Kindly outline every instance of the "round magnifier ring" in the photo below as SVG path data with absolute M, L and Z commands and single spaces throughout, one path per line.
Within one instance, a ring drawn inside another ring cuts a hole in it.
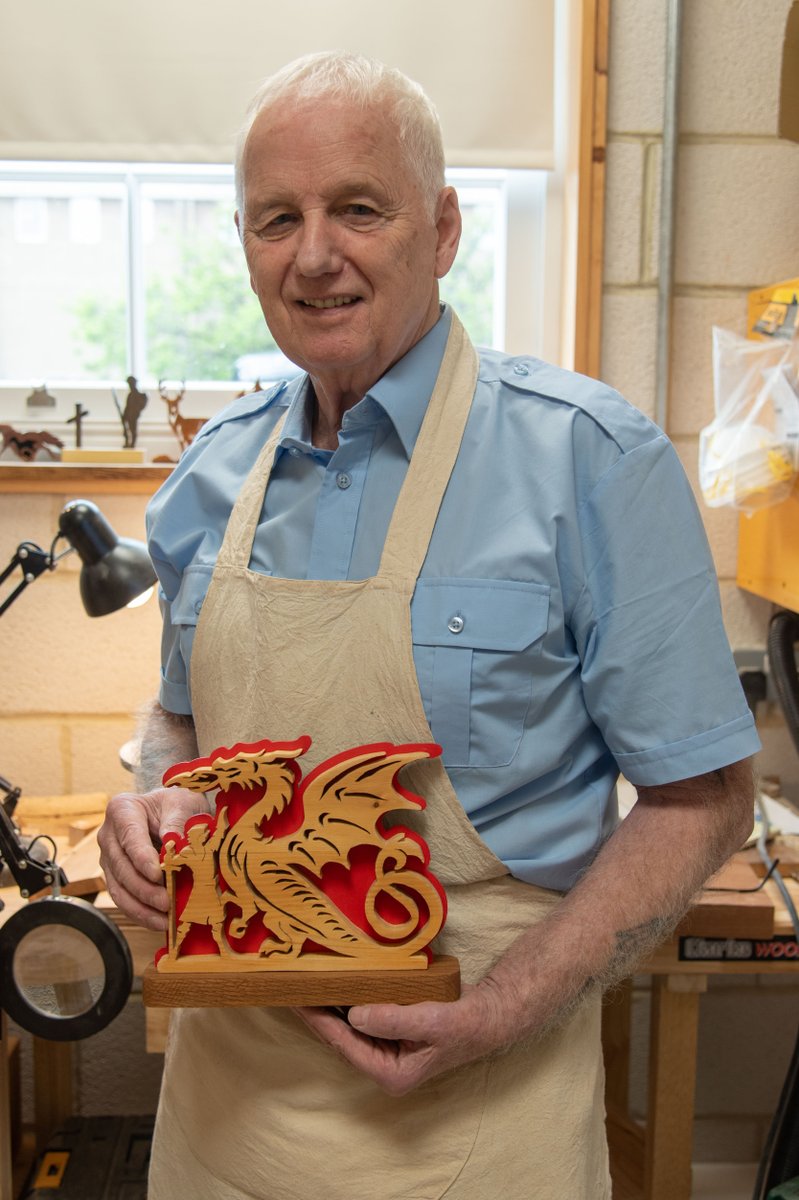
M 60 1041 L 79 1040 L 100 1031 L 121 1011 L 130 993 L 133 971 L 129 946 L 116 926 L 101 912 L 82 899 L 62 894 L 35 901 L 16 911 L 0 929 L 0 1005 L 20 1027 L 39 1037 Z M 80 948 L 73 963 L 69 958 L 71 947 Z M 35 1003 L 37 993 L 49 1002 Z M 57 946 L 59 954 L 51 955 L 51 947 Z M 26 975 L 34 984 L 24 987 Z

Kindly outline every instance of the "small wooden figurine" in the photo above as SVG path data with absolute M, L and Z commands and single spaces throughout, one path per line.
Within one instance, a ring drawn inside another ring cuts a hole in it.
M 123 410 L 120 404 L 115 389 L 112 389 L 113 398 L 122 424 L 124 437 L 123 448 L 136 448 L 138 420 L 148 401 L 148 396 L 138 388 L 136 378 L 130 375 L 126 380 L 129 390 Z
M 170 395 L 165 382 L 162 378 L 159 382 L 159 393 L 168 406 L 169 422 L 171 428 L 178 440 L 182 452 L 190 445 L 199 430 L 206 422 L 207 418 L 188 418 L 181 415 L 179 409 L 179 404 L 185 394 L 185 381 L 183 381 L 174 395 Z
M 54 435 L 46 431 L 29 432 L 21 433 L 8 424 L 0 424 L 0 434 L 2 441 L 0 448 L 0 455 L 9 447 L 22 461 L 32 461 L 40 451 L 46 453 L 52 460 L 59 457 L 57 451 L 63 448 L 63 442 Z
M 38 387 L 34 387 L 32 391 L 26 399 L 26 407 L 31 408 L 43 407 L 52 408 L 56 406 L 56 398 L 47 391 L 46 383 Z
M 68 419 L 66 423 L 75 425 L 75 448 L 82 448 L 82 424 L 84 419 L 91 414 L 88 410 L 83 408 L 82 404 L 79 402 L 75 404 L 75 412 L 73 416 Z
M 419 983 L 429 971 L 429 989 L 411 986 L 411 998 L 454 999 L 460 991 L 456 959 L 433 960 L 428 946 L 445 923 L 445 890 L 428 868 L 429 851 L 421 836 L 400 825 L 384 826 L 384 817 L 393 810 L 423 810 L 424 800 L 403 788 L 396 778 L 404 765 L 441 754 L 439 745 L 383 743 L 356 747 L 325 760 L 302 780 L 298 760 L 312 744 L 307 735 L 292 742 L 263 741 L 217 749 L 207 757 L 173 766 L 164 776 L 164 785 L 217 793 L 214 813 L 189 818 L 184 833 L 166 833 L 161 854 L 170 901 L 167 943 L 145 977 L 145 1003 L 354 1003 L 360 995 L 391 998 L 392 992 L 373 987 L 373 980 L 411 972 Z M 244 990 L 256 978 L 273 980 L 256 998 L 218 998 L 193 999 L 186 989 L 192 979 L 231 981 L 231 975 L 242 977 Z M 170 995 L 167 978 L 186 980 L 182 991 Z M 289 980 L 299 972 L 300 992 L 289 987 Z M 448 982 L 435 982 L 444 962 Z M 349 977 L 351 990 L 335 991 Z M 334 992 L 324 992 L 327 979 Z

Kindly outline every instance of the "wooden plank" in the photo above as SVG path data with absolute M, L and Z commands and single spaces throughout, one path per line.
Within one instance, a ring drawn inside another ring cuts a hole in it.
M 105 878 L 100 866 L 100 851 L 96 836 L 100 826 L 96 826 L 88 833 L 63 858 L 60 863 L 67 876 L 69 883 L 74 886 L 78 884 L 89 885 L 88 890 L 95 892 L 105 889 Z
M 784 876 L 799 872 L 799 836 L 793 834 L 789 835 L 779 835 L 768 843 L 768 851 L 773 860 L 778 860 L 780 873 Z M 745 862 L 761 877 L 765 874 L 767 869 L 756 847 L 751 847 L 737 854 L 735 860 Z
M 602 1042 L 606 1084 L 605 1094 L 607 1102 L 620 1112 L 627 1113 L 629 1097 L 630 1038 L 632 979 L 627 979 L 603 998 L 602 1015 Z
M 641 1200 L 644 1184 L 645 1130 L 626 1113 L 609 1103 L 606 1122 L 610 1162 L 610 1171 L 613 1188 L 613 1200 Z
M 699 991 L 680 991 L 671 989 L 669 977 L 660 977 L 653 981 L 650 1038 L 650 1074 L 647 1119 L 644 1196 L 649 1200 L 690 1200 L 692 1148 L 699 996 Z
M 410 1004 L 428 1000 L 449 1001 L 457 999 L 460 993 L 460 974 L 458 960 L 449 956 L 440 956 L 425 970 L 362 971 L 277 971 L 243 972 L 222 974 L 205 972 L 165 973 L 148 966 L 143 975 L 143 1001 L 146 1006 L 169 1007 L 273 1006 L 277 1007 L 345 1005 L 380 1002 Z
M 165 1053 L 171 1015 L 171 1009 L 150 1007 L 145 1010 L 145 1047 L 147 1053 Z
M 71 1042 L 56 1042 L 34 1037 L 34 1099 L 37 1152 L 41 1151 L 54 1130 L 73 1113 L 72 1046 Z
M 698 900 L 678 926 L 678 934 L 684 936 L 753 938 L 770 938 L 774 931 L 774 903 L 766 891 L 751 891 L 760 881 L 750 864 L 732 860 L 709 881 Z M 709 891 L 707 887 L 717 887 L 731 890 L 717 892 Z
M 172 470 L 172 465 L 148 464 L 126 464 L 122 466 L 49 463 L 0 464 L 0 493 L 47 494 L 72 492 L 77 489 L 82 494 L 92 495 L 121 493 L 150 495 L 155 492 Z
M 576 295 L 574 365 L 577 371 L 597 377 L 600 369 L 602 276 L 604 248 L 604 208 L 607 111 L 609 0 L 582 0 L 581 107 L 579 160 Z

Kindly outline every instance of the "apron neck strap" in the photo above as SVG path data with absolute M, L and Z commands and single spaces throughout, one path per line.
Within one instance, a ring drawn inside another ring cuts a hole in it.
M 412 587 L 422 567 L 439 510 L 459 450 L 469 413 L 478 371 L 477 355 L 458 317 L 452 311 L 450 331 L 439 372 L 388 529 L 377 577 L 383 580 L 407 580 Z M 234 504 L 217 560 L 219 565 L 247 567 L 285 419 L 284 413 L 265 443 Z
M 479 366 L 477 355 L 457 315 L 453 311 L 448 339 L 437 379 L 412 455 L 406 476 L 396 503 L 385 541 L 377 578 L 396 580 L 404 578 L 415 584 L 425 559 L 435 523 L 459 450 L 472 402 Z

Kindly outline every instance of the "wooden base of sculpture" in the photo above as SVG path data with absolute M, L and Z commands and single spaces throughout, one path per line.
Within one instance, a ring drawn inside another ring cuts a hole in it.
M 291 742 L 239 743 L 165 772 L 164 785 L 216 793 L 215 812 L 190 817 L 183 832 L 164 834 L 161 858 L 170 902 L 167 940 L 145 982 L 145 1004 L 185 1006 L 342 1004 L 456 999 L 460 990 L 458 962 L 450 958 L 433 959 L 429 946 L 444 925 L 446 892 L 429 869 L 429 850 L 421 835 L 401 825 L 386 826 L 383 819 L 395 809 L 423 810 L 425 800 L 401 787 L 397 777 L 404 765 L 440 755 L 438 745 L 381 743 L 355 747 L 327 759 L 303 779 L 297 760 L 311 747 L 310 737 Z
M 164 972 L 153 966 L 147 968 L 143 977 L 143 1003 L 150 1007 L 305 1006 L 346 1006 L 375 1003 L 411 1004 L 426 1001 L 455 1001 L 460 996 L 460 973 L 458 959 L 448 956 L 438 956 L 423 970 L 366 971 L 362 969 L 311 971 L 263 971 L 216 973 L 199 971 Z

